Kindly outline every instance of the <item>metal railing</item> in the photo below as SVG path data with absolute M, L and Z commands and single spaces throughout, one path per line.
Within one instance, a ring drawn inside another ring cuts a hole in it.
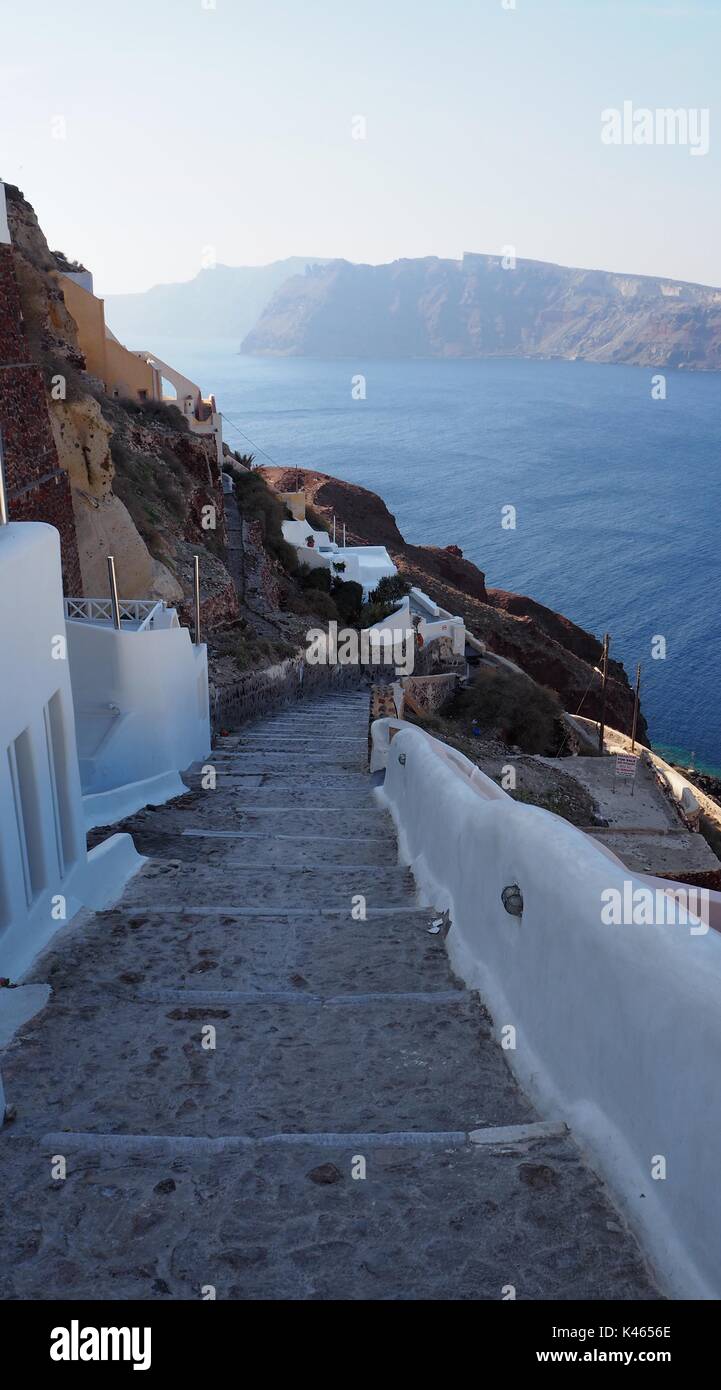
M 114 625 L 114 598 L 81 598 L 69 597 L 64 600 L 65 618 L 69 621 L 103 622 Z M 165 612 L 165 601 L 151 600 L 118 600 L 118 611 L 120 622 L 132 623 L 137 631 L 152 629 L 157 619 Z

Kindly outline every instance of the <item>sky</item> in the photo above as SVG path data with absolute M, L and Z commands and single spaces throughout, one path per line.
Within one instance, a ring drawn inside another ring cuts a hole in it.
M 291 254 L 375 262 L 426 255 L 456 258 L 469 250 L 496 254 L 511 246 L 518 257 L 721 284 L 721 0 L 354 0 L 25 0 L 4 6 L 0 34 L 0 178 L 22 187 L 52 245 L 93 269 L 97 294 L 138 291 L 160 282 L 187 280 L 212 263 L 260 265 Z M 696 156 L 679 144 L 605 144 L 600 113 L 622 108 L 625 100 L 640 108 L 709 110 L 710 151 Z

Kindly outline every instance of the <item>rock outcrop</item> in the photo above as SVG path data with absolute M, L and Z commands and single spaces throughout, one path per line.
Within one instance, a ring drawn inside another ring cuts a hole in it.
M 601 660 L 602 641 L 562 616 L 526 597 L 486 588 L 484 575 L 474 564 L 446 548 L 408 545 L 383 500 L 367 489 L 312 471 L 268 467 L 261 470 L 268 482 L 279 491 L 293 491 L 299 483 L 305 488 L 308 504 L 328 523 L 334 514 L 346 527 L 348 544 L 385 544 L 403 576 L 447 610 L 464 618 L 468 630 L 498 654 L 515 662 L 537 682 L 557 692 L 567 709 L 594 718 L 600 714 L 600 681 L 592 672 Z M 611 661 L 607 697 L 607 717 L 610 724 L 630 733 L 633 714 L 633 693 L 622 664 Z M 639 722 L 639 739 L 645 740 L 646 728 L 642 715 Z
M 72 266 L 63 254 L 51 251 L 31 206 L 17 187 L 5 185 L 11 245 L 3 248 L 2 361 L 24 365 L 2 371 L 0 382 L 0 422 L 4 427 L 9 459 L 10 510 L 12 519 L 45 520 L 57 525 L 61 535 L 66 591 L 98 597 L 107 594 L 107 554 L 114 554 L 121 598 L 150 597 L 191 608 L 193 551 L 201 555 L 201 582 L 204 611 L 215 623 L 234 619 L 238 611 L 235 587 L 223 561 L 225 535 L 224 506 L 219 469 L 212 440 L 191 434 L 178 410 L 109 399 L 101 382 L 87 372 L 75 322 L 65 305 L 60 274 Z M 203 527 L 203 507 L 215 507 L 216 529 Z

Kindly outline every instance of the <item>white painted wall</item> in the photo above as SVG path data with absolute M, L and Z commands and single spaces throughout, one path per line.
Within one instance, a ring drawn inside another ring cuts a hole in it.
M 73 691 L 86 819 L 88 825 L 110 824 L 146 804 L 159 804 L 186 791 L 178 773 L 209 754 L 211 744 L 206 646 L 193 646 L 188 629 L 178 626 L 175 610 L 166 610 L 168 626 L 141 631 L 115 629 L 109 624 L 72 621 L 67 622 L 69 660 Z
M 0 527 L 0 667 L 3 675 L 0 681 L 0 974 L 17 980 L 52 936 L 82 906 L 104 906 L 118 896 L 129 873 L 141 864 L 129 836 L 115 836 L 87 856 L 69 667 L 66 653 L 59 538 L 56 529 L 40 523 L 16 523 Z M 96 869 L 102 859 L 102 883 Z
M 465 655 L 466 631 L 463 619 L 459 617 L 450 617 L 444 618 L 440 616 L 434 619 L 421 618 L 419 625 L 420 634 L 425 644 L 437 639 L 445 637 L 451 640 L 454 655 Z M 388 629 L 401 629 L 405 631 L 412 628 L 411 608 L 408 594 L 400 602 L 394 613 L 374 624 L 368 631 Z
M 411 864 L 426 901 L 452 914 L 448 946 L 454 968 L 470 987 L 478 988 L 492 1011 L 497 1035 L 506 1023 L 517 1029 L 517 1047 L 505 1055 L 544 1113 L 565 1118 L 621 1199 L 672 1292 L 683 1297 L 721 1298 L 721 1217 L 719 1076 L 721 1072 L 721 935 L 715 930 L 693 936 L 687 925 L 607 926 L 601 920 L 601 892 L 630 880 L 636 889 L 645 884 L 586 834 L 544 810 L 516 803 L 466 760 L 415 728 L 402 725 L 388 746 L 393 720 L 373 724 L 373 768 L 388 765 L 379 799 L 390 808 L 399 831 L 403 861 Z M 523 892 L 524 912 L 520 919 L 507 914 L 500 899 L 503 888 L 516 882 Z M 657 1154 L 666 1158 L 667 1179 L 653 1180 L 650 1167 Z
M 331 541 L 325 532 L 313 529 L 307 521 L 285 520 L 282 525 L 283 538 L 296 548 L 298 560 L 312 568 L 327 568 L 344 581 L 360 583 L 363 589 L 363 598 L 367 600 L 381 578 L 396 575 L 397 569 L 386 548 L 382 546 L 358 546 L 342 547 Z M 340 562 L 346 568 L 339 574 L 333 567 Z M 306 543 L 309 536 L 314 537 L 315 545 L 309 548 Z

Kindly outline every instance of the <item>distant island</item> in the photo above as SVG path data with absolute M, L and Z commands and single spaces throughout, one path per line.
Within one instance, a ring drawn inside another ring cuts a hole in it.
M 558 359 L 703 370 L 721 370 L 721 289 L 660 278 L 567 268 L 549 263 L 519 259 L 512 266 L 497 256 L 468 253 L 460 261 L 435 258 L 405 259 L 377 266 L 352 264 L 344 259 L 310 267 L 286 280 L 270 299 L 253 329 L 244 338 L 240 351 L 250 354 L 327 357 L 442 358 L 512 357 Z
M 106 314 L 115 334 L 135 347 L 147 347 L 157 337 L 183 337 L 205 342 L 214 338 L 234 338 L 243 354 L 336 358 L 459 358 L 512 357 L 571 360 L 714 371 L 721 370 L 721 289 L 670 279 L 563 267 L 550 263 L 519 259 L 512 266 L 500 256 L 466 253 L 461 260 L 428 257 L 375 265 L 295 257 L 261 266 L 226 266 L 204 269 L 188 282 L 155 286 L 144 293 L 106 296 Z

